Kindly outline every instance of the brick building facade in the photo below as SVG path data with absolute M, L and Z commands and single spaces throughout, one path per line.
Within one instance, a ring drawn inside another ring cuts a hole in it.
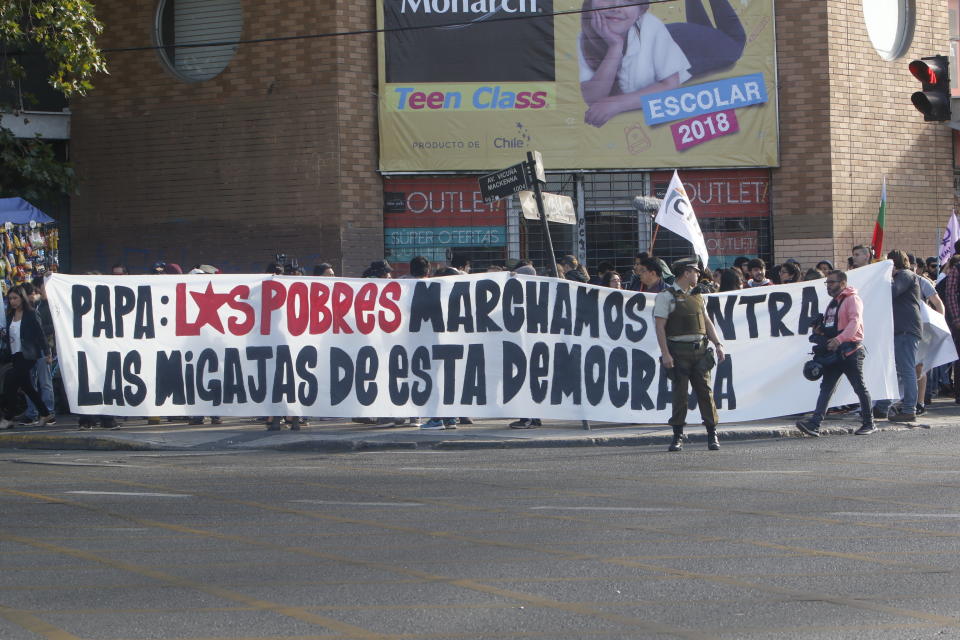
M 884 175 L 888 182 L 888 210 L 884 248 L 900 247 L 919 255 L 936 255 L 936 229 L 944 227 L 953 205 L 953 158 L 951 128 L 926 122 L 910 103 L 910 94 L 920 88 L 906 68 L 910 59 L 946 52 L 949 35 L 947 2 L 920 0 L 916 3 L 916 24 L 912 46 L 897 61 L 883 61 L 873 50 L 864 25 L 862 3 L 851 0 L 832 0 L 824 2 L 777 1 L 777 45 L 780 97 L 780 168 L 772 171 L 774 246 L 776 259 L 794 257 L 808 265 L 825 255 L 841 265 L 854 245 L 870 243 L 879 203 L 880 186 Z
M 217 264 L 232 272 L 259 271 L 281 251 L 307 267 L 319 261 L 332 261 L 340 274 L 355 275 L 384 252 L 384 181 L 377 171 L 376 45 L 373 34 L 241 44 L 226 69 L 212 80 L 186 83 L 165 69 L 156 51 L 110 51 L 152 44 L 157 6 L 153 0 L 99 0 L 96 10 L 107 27 L 100 43 L 107 52 L 111 75 L 96 79 L 96 89 L 73 105 L 71 153 L 82 183 L 72 202 L 71 225 L 72 270 L 105 269 L 118 260 L 141 272 L 154 261 Z M 776 20 L 780 116 L 780 167 L 771 169 L 769 257 L 778 262 L 792 256 L 807 265 L 825 256 L 842 263 L 853 244 L 869 242 L 877 210 L 881 178 L 887 175 L 889 195 L 886 245 L 932 256 L 938 227 L 942 227 L 953 205 L 953 155 L 950 128 L 924 122 L 908 101 L 916 83 L 905 68 L 911 58 L 947 51 L 949 32 L 946 0 L 917 0 L 914 42 L 903 58 L 887 63 L 874 53 L 865 30 L 860 0 L 776 0 Z M 375 24 L 375 3 L 263 0 L 243 3 L 242 40 L 372 29 Z
M 97 79 L 96 89 L 74 105 L 72 154 L 82 185 L 73 203 L 74 270 L 102 269 L 119 260 L 140 271 L 158 259 L 185 265 L 202 262 L 220 265 L 232 272 L 260 270 L 280 251 L 307 264 L 325 259 L 352 273 L 382 250 L 382 184 L 376 168 L 376 61 L 374 36 L 319 38 L 241 46 L 225 71 L 209 81 L 186 83 L 166 70 L 155 50 L 107 53 L 111 75 Z M 373 4 L 266 0 L 243 3 L 243 40 L 369 28 L 374 20 Z M 138 47 L 152 42 L 156 7 L 154 1 L 102 0 L 96 8 L 106 27 L 100 44 L 105 50 Z

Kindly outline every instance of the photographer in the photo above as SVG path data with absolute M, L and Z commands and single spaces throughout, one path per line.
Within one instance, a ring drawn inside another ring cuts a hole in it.
M 822 368 L 822 376 L 816 408 L 811 418 L 797 421 L 796 425 L 803 433 L 816 437 L 820 437 L 820 427 L 831 398 L 842 375 L 846 376 L 859 399 L 862 425 L 855 433 L 860 436 L 875 432 L 871 407 L 872 403 L 863 378 L 863 363 L 865 352 L 862 344 L 863 336 L 863 305 L 855 288 L 847 286 L 846 273 L 837 269 L 829 272 L 825 281 L 828 293 L 832 299 L 824 314 L 822 324 L 815 326 L 811 341 L 818 345 L 814 350 L 815 360 Z

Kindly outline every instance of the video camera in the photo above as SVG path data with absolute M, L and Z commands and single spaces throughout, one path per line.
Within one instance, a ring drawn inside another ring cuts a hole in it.
M 850 343 L 843 343 L 836 350 L 830 351 L 827 345 L 838 333 L 834 330 L 829 332 L 824 330 L 824 314 L 817 314 L 811 321 L 811 332 L 807 339 L 814 345 L 811 351 L 812 359 L 804 363 L 803 374 L 807 379 L 813 381 L 819 379 L 823 374 L 824 367 L 837 365 L 857 347 Z
M 275 254 L 275 260 L 272 266 L 274 275 L 280 275 L 297 273 L 300 269 L 298 261 L 296 257 L 288 257 L 287 254 L 279 252 Z

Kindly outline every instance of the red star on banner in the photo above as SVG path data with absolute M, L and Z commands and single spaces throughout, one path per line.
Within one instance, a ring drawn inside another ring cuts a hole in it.
M 213 291 L 212 283 L 208 283 L 206 290 L 202 293 L 196 292 L 189 292 L 200 309 L 192 328 L 199 334 L 199 330 L 205 325 L 209 325 L 221 333 L 225 333 L 219 314 L 219 310 L 222 305 L 227 303 L 230 298 L 230 294 L 218 294 Z

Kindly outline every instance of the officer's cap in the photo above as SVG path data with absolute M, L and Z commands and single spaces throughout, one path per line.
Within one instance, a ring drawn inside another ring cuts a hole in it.
M 702 270 L 699 264 L 699 261 L 697 257 L 690 257 L 677 260 L 672 264 L 671 269 L 673 273 L 679 276 L 685 270 L 690 267 L 693 267 Z

